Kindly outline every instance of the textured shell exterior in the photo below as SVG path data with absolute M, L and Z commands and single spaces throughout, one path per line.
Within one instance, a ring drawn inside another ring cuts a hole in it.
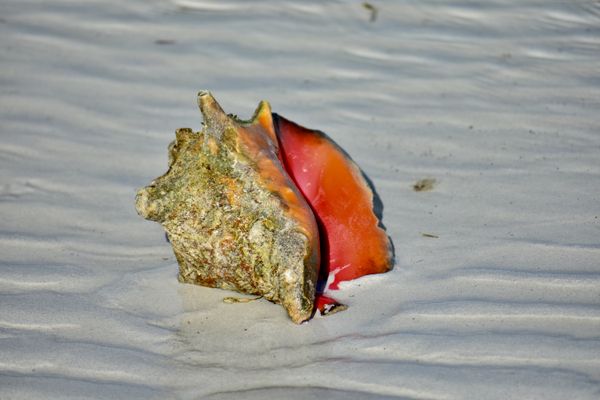
M 309 319 L 313 311 L 320 258 L 318 228 L 310 208 L 285 171 L 281 163 L 269 105 L 262 101 L 251 121 L 241 121 L 225 114 L 209 92 L 200 92 L 199 103 L 204 119 L 204 129 L 198 133 L 184 127 L 176 132 L 176 138 L 169 147 L 169 170 L 137 193 L 136 207 L 139 214 L 145 218 L 161 223 L 166 231 L 180 267 L 179 281 L 263 296 L 270 301 L 283 305 L 292 320 L 297 323 Z

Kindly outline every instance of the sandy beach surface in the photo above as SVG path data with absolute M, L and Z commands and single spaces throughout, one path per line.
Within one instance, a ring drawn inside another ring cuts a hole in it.
M 0 8 L 0 399 L 600 399 L 600 4 L 596 1 L 372 1 L 369 8 L 360 1 L 273 1 L 129 0 L 80 1 L 2 0 Z M 269 100 L 274 111 L 306 126 L 324 130 L 345 149 L 373 180 L 385 207 L 383 220 L 396 248 L 396 268 L 387 274 L 360 279 L 344 286 L 336 296 L 351 307 L 347 311 L 297 326 L 290 322 L 283 309 L 265 301 L 227 305 L 221 300 L 234 293 L 177 283 L 177 264 L 160 225 L 141 219 L 134 210 L 135 191 L 166 171 L 167 147 L 177 127 L 201 128 L 195 93 L 209 88 L 227 111 L 248 119 L 261 99 Z M 415 192 L 412 184 L 423 178 L 437 179 L 432 191 Z

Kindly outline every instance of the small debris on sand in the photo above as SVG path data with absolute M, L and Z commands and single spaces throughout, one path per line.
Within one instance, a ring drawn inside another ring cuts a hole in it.
M 176 43 L 175 40 L 169 39 L 158 39 L 153 42 L 157 45 L 172 45 Z
M 418 181 L 413 185 L 413 189 L 418 192 L 424 191 L 428 191 L 432 190 L 436 182 L 436 180 L 432 178 L 426 178 Z
M 223 302 L 227 304 L 247 303 L 257 300 L 262 298 L 264 296 L 257 296 L 259 297 L 252 298 L 232 297 L 227 297 L 223 298 Z
M 370 22 L 375 22 L 377 18 L 378 13 L 378 9 L 373 5 L 372 4 L 367 2 L 363 2 L 362 5 L 366 10 L 370 11 Z

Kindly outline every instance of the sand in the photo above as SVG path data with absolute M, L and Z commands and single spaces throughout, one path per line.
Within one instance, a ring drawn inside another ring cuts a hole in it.
M 590 1 L 372 2 L 377 15 L 357 1 L 82 1 L 4 0 L 0 4 L 0 399 L 543 399 L 600 399 L 600 4 Z M 222 302 L 234 293 L 177 283 L 177 265 L 161 227 L 135 215 L 134 191 L 165 171 L 168 145 L 178 127 L 201 128 L 194 97 L 200 89 L 210 89 L 226 110 L 248 119 L 261 99 L 269 100 L 274 111 L 308 127 L 321 129 L 343 146 L 374 182 L 384 205 L 384 222 L 397 250 L 394 271 L 348 283 L 336 296 L 351 307 L 346 311 L 298 326 L 290 322 L 282 308 L 262 300 L 235 305 Z M 412 185 L 422 178 L 436 179 L 432 190 L 415 192 Z

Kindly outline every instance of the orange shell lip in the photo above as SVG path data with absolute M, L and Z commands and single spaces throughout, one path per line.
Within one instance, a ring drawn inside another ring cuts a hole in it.
M 358 166 L 335 142 L 322 132 L 305 128 L 278 115 L 273 113 L 273 121 L 279 142 L 280 154 L 286 170 L 312 209 L 319 226 L 321 246 L 321 278 L 324 282 L 325 289 L 336 290 L 341 282 L 355 279 L 368 274 L 384 273 L 392 268 L 394 255 L 391 241 L 382 227 L 381 219 L 374 210 L 374 193 Z M 328 303 L 329 298 L 322 296 L 317 301 L 319 308 Z

